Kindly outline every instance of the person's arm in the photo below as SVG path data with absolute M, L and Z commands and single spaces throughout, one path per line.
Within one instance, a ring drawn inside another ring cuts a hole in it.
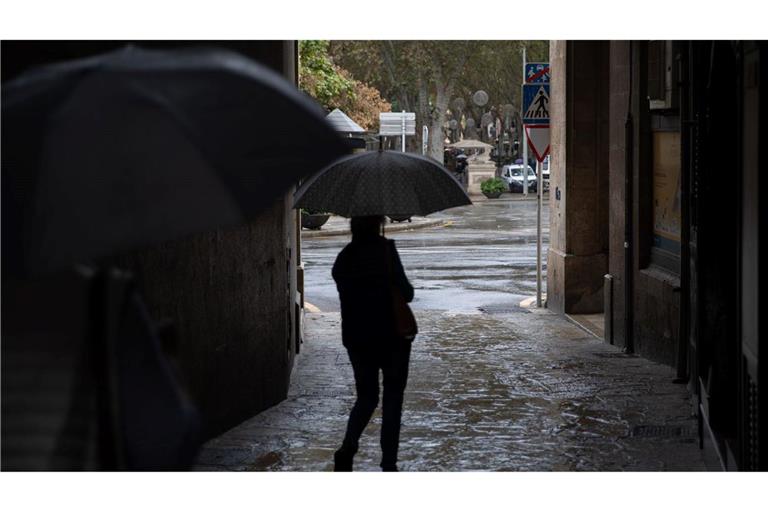
M 414 290 L 406 276 L 397 250 L 394 241 L 390 241 L 391 246 L 390 247 L 392 262 L 392 268 L 394 275 L 393 277 L 395 285 L 399 288 L 406 302 L 412 302 L 414 295 Z

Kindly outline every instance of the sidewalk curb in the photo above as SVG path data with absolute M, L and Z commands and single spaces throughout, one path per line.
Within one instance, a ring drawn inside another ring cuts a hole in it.
M 520 193 L 513 193 L 505 192 L 499 198 L 490 199 L 481 194 L 482 195 L 468 195 L 473 202 L 473 203 L 480 202 L 500 202 L 523 201 L 537 201 L 537 196 L 535 192 L 531 192 L 527 197 Z M 543 201 L 545 202 L 549 200 L 549 195 L 546 191 L 543 196 Z
M 404 222 L 393 224 L 387 224 L 385 227 L 385 233 L 414 230 L 431 227 L 442 227 L 453 223 L 448 219 L 433 219 L 408 223 Z M 301 234 L 302 238 L 308 238 L 338 236 L 350 234 L 350 228 L 337 228 L 328 230 L 310 230 L 302 229 Z

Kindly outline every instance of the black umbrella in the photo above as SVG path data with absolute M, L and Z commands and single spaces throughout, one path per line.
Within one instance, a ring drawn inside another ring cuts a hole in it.
M 471 204 L 469 197 L 451 173 L 434 159 L 417 155 L 392 151 L 372 151 L 344 157 L 333 163 L 303 184 L 294 196 L 294 207 L 333 212 L 346 217 L 372 215 L 406 216 L 423 215 L 453 207 Z
M 48 66 L 24 75 L 2 87 L 2 219 L 3 273 L 17 274 L 53 270 L 76 263 L 250 219 L 270 205 L 296 183 L 349 151 L 343 141 L 326 122 L 324 110 L 276 73 L 236 53 L 212 49 L 152 51 L 131 47 L 95 57 Z

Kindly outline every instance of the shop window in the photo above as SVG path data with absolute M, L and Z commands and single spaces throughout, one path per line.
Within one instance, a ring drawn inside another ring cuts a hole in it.
M 652 236 L 650 260 L 651 264 L 656 265 L 679 275 L 680 271 L 681 226 L 680 137 L 680 131 L 653 131 L 652 188 Z

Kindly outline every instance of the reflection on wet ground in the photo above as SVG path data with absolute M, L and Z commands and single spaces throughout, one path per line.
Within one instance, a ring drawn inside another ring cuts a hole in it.
M 627 357 L 563 319 L 548 312 L 519 311 L 498 315 L 469 315 L 430 311 L 416 312 L 422 330 L 414 345 L 409 384 L 406 394 L 400 457 L 402 471 L 537 470 L 703 470 L 695 435 L 695 425 L 685 387 L 672 383 L 672 369 L 635 357 Z M 348 411 L 354 399 L 351 368 L 339 340 L 339 318 L 337 312 L 307 315 L 308 340 L 297 365 L 288 399 L 208 444 L 199 459 L 199 470 L 255 470 L 324 471 L 332 469 L 332 455 L 343 435 Z M 378 471 L 380 418 L 377 414 L 364 435 L 355 466 L 356 470 Z
M 448 310 L 469 312 L 485 305 L 516 304 L 523 298 L 536 293 L 536 201 L 500 200 L 479 202 L 473 206 L 457 208 L 429 216 L 450 219 L 449 226 L 389 234 L 396 242 L 406 271 L 416 289 L 414 308 Z M 339 311 L 338 295 L 330 273 L 332 265 L 338 253 L 349 240 L 348 236 L 306 239 L 303 243 L 302 256 L 305 266 L 306 300 L 324 311 Z M 548 207 L 543 209 L 543 251 L 548 247 Z M 546 276 L 546 256 L 542 264 Z
M 417 289 L 414 307 L 421 331 L 413 347 L 410 377 L 405 399 L 400 454 L 401 471 L 539 470 L 704 470 L 696 440 L 696 424 L 686 387 L 672 383 L 673 369 L 636 357 L 628 356 L 547 310 L 527 310 L 517 306 L 521 298 L 535 294 L 535 202 L 490 201 L 448 212 L 454 221 L 452 226 L 395 235 L 407 273 Z M 340 341 L 340 321 L 335 287 L 330 277 L 330 265 L 347 238 L 316 238 L 304 245 L 307 298 L 324 312 L 306 315 L 305 338 L 286 400 L 207 444 L 199 457 L 198 470 L 251 470 L 324 471 L 332 469 L 332 455 L 342 439 L 354 392 L 351 367 Z M 364 434 L 355 470 L 378 471 L 380 417 L 378 411 Z

